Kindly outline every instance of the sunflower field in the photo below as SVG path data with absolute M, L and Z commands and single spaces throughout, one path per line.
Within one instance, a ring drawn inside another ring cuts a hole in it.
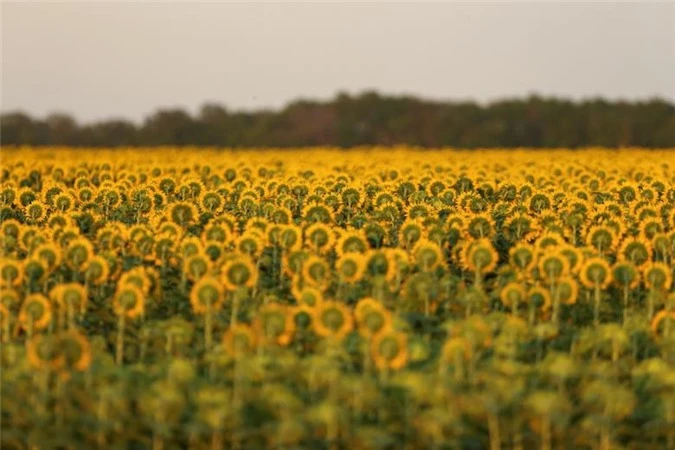
M 2 449 L 233 449 L 387 449 L 546 450 L 675 449 L 675 295 L 672 284 L 675 261 L 675 152 L 664 150 L 424 150 L 404 147 L 383 149 L 224 150 L 214 149 L 5 149 L 1 150 L 0 231 L 1 445 Z

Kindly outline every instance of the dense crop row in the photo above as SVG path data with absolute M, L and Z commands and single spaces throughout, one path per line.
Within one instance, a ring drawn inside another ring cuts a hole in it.
M 316 449 L 675 449 L 675 294 L 671 293 L 675 251 L 675 153 L 642 151 L 493 151 L 465 153 L 408 149 L 342 152 L 328 150 L 224 152 L 200 150 L 53 151 L 3 150 L 0 199 L 0 323 L 2 346 L 2 448 Z

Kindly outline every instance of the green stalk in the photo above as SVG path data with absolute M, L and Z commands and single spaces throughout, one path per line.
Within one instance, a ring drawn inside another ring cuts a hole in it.
M 118 319 L 118 329 L 116 347 L 116 363 L 118 366 L 122 365 L 123 360 L 124 346 L 124 337 L 126 321 L 126 316 L 123 312 Z

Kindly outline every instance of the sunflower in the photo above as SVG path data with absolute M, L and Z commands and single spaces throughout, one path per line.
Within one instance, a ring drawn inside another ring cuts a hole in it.
M 598 257 L 592 257 L 585 261 L 582 265 L 580 272 L 580 280 L 583 285 L 588 288 L 605 288 L 612 282 L 612 272 L 609 265 L 605 259 Z
M 544 288 L 541 286 L 532 286 L 527 293 L 527 301 L 530 306 L 534 311 L 538 309 L 544 311 L 548 310 L 551 306 L 552 302 L 550 290 Z
M 462 262 L 465 268 L 474 272 L 480 272 L 481 274 L 493 271 L 496 267 L 498 262 L 498 256 L 491 242 L 487 239 L 480 239 L 469 242 L 465 247 L 462 256 Z
M 250 259 L 242 255 L 237 255 L 234 259 L 227 261 L 224 265 L 221 272 L 221 281 L 226 289 L 233 291 L 242 286 L 250 288 L 254 287 L 257 284 L 258 274 L 256 267 Z
M 224 200 L 221 194 L 215 191 L 211 190 L 204 190 L 201 194 L 199 200 L 199 204 L 203 211 L 206 211 L 214 215 L 216 215 L 221 212 L 224 206 Z
M 298 226 L 292 225 L 287 225 L 282 228 L 279 234 L 279 244 L 282 249 L 286 252 L 292 252 L 298 250 L 302 245 L 302 230 Z
M 640 284 L 640 273 L 632 262 L 628 261 L 617 261 L 612 268 L 612 279 L 614 284 L 626 289 L 634 289 Z
M 151 284 L 150 280 L 147 275 L 144 267 L 139 266 L 132 269 L 122 274 L 119 280 L 119 285 L 134 285 L 139 289 L 146 295 L 150 292 Z
M 291 341 L 295 331 L 295 324 L 288 308 L 282 305 L 274 303 L 270 303 L 261 307 L 258 311 L 253 322 L 253 326 L 260 341 L 267 344 L 276 344 L 284 346 L 288 345 Z
M 407 219 L 401 226 L 398 235 L 399 243 L 403 248 L 412 249 L 417 242 L 422 238 L 425 232 L 425 228 L 422 222 L 417 219 Z
M 526 290 L 522 283 L 514 282 L 510 282 L 501 289 L 499 297 L 503 305 L 511 308 L 512 311 L 516 311 L 519 304 L 526 302 Z
M 75 330 L 70 330 L 59 335 L 59 342 L 60 352 L 63 358 L 64 368 L 71 370 L 82 372 L 87 370 L 90 366 L 92 361 L 92 357 L 91 344 L 85 335 Z
M 465 232 L 470 238 L 475 239 L 490 238 L 494 232 L 494 221 L 490 214 L 486 213 L 478 213 L 467 220 Z
M 209 274 L 212 270 L 212 264 L 211 260 L 206 253 L 200 253 L 194 254 L 185 259 L 183 263 L 183 271 L 187 278 L 192 281 L 196 281 Z
M 642 272 L 645 284 L 648 289 L 667 291 L 670 289 L 672 282 L 672 274 L 670 266 L 661 262 L 649 262 L 642 268 Z
M 362 279 L 366 268 L 366 261 L 363 255 L 356 253 L 346 253 L 336 261 L 336 269 L 338 276 L 343 282 L 350 283 L 355 283 Z
M 544 279 L 549 283 L 553 283 L 561 277 L 569 273 L 569 260 L 562 255 L 557 249 L 552 248 L 539 257 L 538 264 L 539 274 L 540 278 Z
M 81 271 L 86 267 L 87 263 L 94 253 L 93 247 L 90 241 L 83 237 L 78 237 L 71 240 L 64 252 L 64 261 L 72 270 Z
M 246 255 L 255 260 L 262 254 L 264 243 L 261 235 L 250 229 L 240 236 L 235 241 L 235 250 L 239 253 Z
M 392 324 L 393 320 L 391 313 L 379 302 L 372 298 L 363 298 L 357 304 L 354 313 L 360 334 L 368 338 L 370 338 L 382 330 L 389 328 Z
M 444 256 L 442 251 L 438 246 L 438 245 L 424 238 L 418 240 L 412 250 L 413 257 L 418 267 L 424 271 L 432 271 L 444 264 Z
M 195 223 L 198 219 L 198 213 L 197 209 L 193 203 L 184 201 L 179 201 L 170 204 L 168 211 L 170 221 L 179 226 L 185 228 Z
M 84 271 L 86 281 L 93 284 L 97 285 L 101 284 L 106 281 L 109 275 L 110 271 L 108 261 L 104 257 L 97 255 L 90 258 Z
M 310 286 L 305 286 L 300 289 L 296 289 L 294 285 L 293 293 L 296 301 L 299 305 L 306 305 L 312 307 L 316 306 L 322 302 L 323 302 L 323 295 L 320 290 Z M 298 283 L 292 283 L 295 285 Z
M 317 223 L 330 224 L 334 221 L 333 216 L 331 209 L 327 206 L 323 204 L 309 204 L 303 208 L 302 212 L 302 216 L 305 223 L 312 224 Z
M 53 334 L 44 335 L 40 334 L 31 337 L 26 343 L 27 351 L 27 359 L 32 367 L 39 369 L 59 370 L 64 366 L 65 359 L 61 345 L 60 340 L 57 335 Z
M 224 287 L 219 281 L 211 277 L 203 277 L 198 280 L 192 288 L 190 294 L 190 301 L 194 314 L 200 314 L 207 313 L 209 309 L 214 310 L 219 309 L 224 300 Z
M 313 255 L 311 255 L 305 262 L 302 270 L 303 280 L 310 285 L 322 290 L 326 289 L 329 285 L 331 280 L 332 271 L 327 261 L 320 257 Z
M 578 294 L 578 285 L 575 279 L 568 275 L 565 275 L 557 280 L 553 291 L 553 295 L 563 304 L 572 304 L 576 303 L 577 298 Z
M 333 301 L 324 301 L 314 308 L 313 326 L 315 331 L 319 336 L 326 337 L 330 337 L 334 339 L 341 340 L 353 329 L 353 320 L 350 309 L 345 305 L 341 303 Z
M 230 357 L 237 358 L 243 355 L 252 353 L 256 349 L 257 343 L 257 337 L 255 332 L 251 326 L 244 324 L 235 324 L 227 329 L 223 336 L 223 347 Z
M 28 331 L 29 335 L 35 331 L 47 328 L 52 319 L 52 307 L 48 299 L 41 294 L 31 294 L 25 298 L 19 312 L 18 319 L 24 329 Z
M 50 297 L 56 302 L 61 310 L 68 312 L 72 319 L 72 315 L 75 310 L 79 310 L 80 314 L 84 314 L 88 301 L 88 293 L 86 287 L 78 283 L 69 283 L 56 286 L 50 293 Z
M 322 223 L 316 223 L 309 226 L 305 231 L 305 246 L 319 255 L 323 255 L 330 249 L 333 247 L 335 240 L 334 232 L 330 227 Z
M 384 329 L 373 337 L 371 344 L 371 355 L 377 367 L 382 370 L 397 370 L 405 367 L 408 360 L 407 335 L 402 332 Z
M 602 225 L 591 226 L 586 235 L 586 244 L 594 248 L 602 255 L 615 249 L 618 243 L 618 236 L 612 228 Z
M 212 241 L 216 241 L 222 244 L 228 244 L 232 238 L 230 229 L 226 225 L 217 223 L 212 223 L 206 226 L 202 234 L 202 242 Z
M 119 316 L 124 316 L 132 319 L 140 316 L 144 314 L 145 306 L 145 299 L 142 290 L 133 284 L 120 284 L 114 296 L 113 303 L 113 311 Z
M 31 203 L 24 208 L 24 214 L 26 218 L 27 223 L 38 225 L 45 221 L 47 219 L 48 211 L 48 206 L 40 201 L 36 201 Z
M 641 237 L 630 237 L 623 241 L 620 247 L 617 255 L 620 260 L 625 260 L 633 262 L 636 267 L 640 268 L 652 259 L 652 249 L 649 241 Z
M 670 325 L 670 323 L 675 322 L 675 311 L 671 310 L 664 310 L 666 309 L 660 311 L 656 314 L 652 320 L 651 325 L 651 329 L 654 335 L 658 335 L 660 328 L 662 322 L 666 323 L 666 327 Z
M 335 248 L 336 252 L 339 258 L 348 253 L 365 253 L 369 248 L 366 236 L 363 230 L 347 230 L 340 236 L 336 243 Z

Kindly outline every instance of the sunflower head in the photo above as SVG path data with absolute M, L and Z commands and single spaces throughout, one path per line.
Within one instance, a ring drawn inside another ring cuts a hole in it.
M 639 237 L 627 238 L 623 243 L 622 243 L 618 253 L 619 259 L 633 262 L 636 267 L 640 268 L 652 259 L 652 249 L 650 243 L 644 239 Z
M 239 255 L 234 258 L 226 262 L 223 267 L 221 273 L 221 280 L 226 289 L 231 290 L 235 290 L 240 287 L 246 287 L 251 288 L 255 286 L 257 282 L 258 274 L 255 266 L 250 259 L 242 255 Z
M 359 332 L 364 336 L 370 338 L 383 330 L 390 328 L 393 321 L 391 313 L 379 302 L 371 298 L 363 298 L 357 304 L 354 313 L 358 326 Z
M 60 351 L 63 358 L 64 368 L 69 370 L 82 372 L 87 370 L 91 364 L 92 360 L 92 355 L 91 344 L 85 335 L 75 330 L 69 330 L 59 336 L 59 341 Z
M 19 321 L 25 330 L 32 326 L 32 330 L 39 330 L 47 328 L 52 319 L 52 307 L 48 299 L 41 294 L 31 294 L 25 298 L 19 313 Z
M 223 346 L 226 351 L 231 357 L 236 358 L 251 353 L 256 350 L 257 340 L 257 336 L 251 326 L 244 324 L 235 324 L 226 331 L 223 336 Z
M 188 279 L 194 281 L 198 280 L 211 272 L 212 268 L 212 264 L 211 260 L 206 253 L 200 253 L 194 254 L 184 260 L 183 266 L 183 270 Z
M 59 370 L 63 367 L 65 360 L 59 337 L 54 334 L 39 334 L 33 336 L 27 343 L 27 358 L 31 366 L 37 369 Z
M 433 271 L 438 267 L 443 265 L 444 260 L 442 251 L 436 244 L 426 239 L 420 239 L 413 248 L 412 253 L 416 264 L 422 271 Z
M 554 293 L 562 304 L 572 304 L 576 303 L 577 298 L 578 294 L 578 285 L 575 279 L 570 276 L 566 275 L 558 279 L 554 288 Z
M 256 331 L 256 335 L 262 342 L 267 344 L 288 345 L 291 341 L 295 330 L 294 325 L 293 318 L 287 307 L 278 304 L 270 303 L 260 308 L 254 319 L 253 326 Z
M 661 262 L 650 262 L 645 265 L 642 270 L 644 281 L 647 288 L 655 290 L 666 291 L 670 289 L 672 282 L 672 272 L 670 266 Z
M 475 272 L 479 271 L 482 273 L 492 272 L 496 267 L 498 262 L 498 256 L 491 242 L 486 239 L 480 239 L 468 243 L 463 252 L 463 264 L 467 269 Z
M 346 253 L 336 262 L 336 268 L 338 276 L 342 281 L 349 283 L 354 283 L 358 281 L 363 277 L 366 267 L 366 262 L 362 254 L 356 253 Z
M 94 253 L 92 244 L 89 240 L 83 237 L 79 237 L 71 240 L 64 252 L 64 262 L 72 269 L 82 271 L 85 267 L 87 263 Z
M 335 249 L 337 254 L 339 257 L 345 254 L 354 252 L 355 253 L 365 253 L 369 248 L 366 236 L 363 230 L 351 230 L 343 233 L 337 241 Z
M 319 336 L 325 337 L 329 337 L 340 340 L 344 338 L 353 328 L 353 320 L 351 312 L 347 306 L 341 303 L 333 301 L 324 301 L 314 308 L 315 317 L 313 319 L 313 323 L 315 331 Z
M 598 257 L 592 257 L 585 261 L 582 266 L 580 272 L 580 280 L 583 285 L 588 288 L 598 287 L 599 288 L 606 288 L 612 280 L 612 272 L 609 265 L 605 259 Z
M 526 302 L 526 290 L 522 283 L 514 282 L 510 282 L 501 289 L 500 294 L 500 299 L 503 305 L 509 307 L 515 311 L 520 304 Z
M 79 309 L 82 314 L 86 308 L 88 299 L 87 288 L 79 283 L 69 283 L 56 286 L 49 295 L 56 301 L 60 308 L 68 308 Z
M 304 264 L 302 274 L 305 282 L 322 290 L 328 287 L 331 281 L 332 271 L 327 261 L 320 257 L 316 256 L 310 256 Z
M 628 261 L 617 261 L 612 268 L 612 278 L 614 283 L 620 287 L 631 288 L 635 288 L 639 285 L 640 279 L 640 273 L 632 262 Z
M 550 283 L 569 273 L 569 260 L 556 249 L 550 249 L 539 257 L 538 267 L 539 271 L 539 276 Z
M 181 201 L 170 204 L 169 209 L 169 219 L 175 224 L 181 227 L 185 228 L 195 223 L 198 219 L 198 213 L 196 207 L 192 203 L 184 201 Z
M 322 223 L 315 223 L 307 228 L 305 231 L 305 246 L 320 255 L 324 254 L 333 246 L 335 239 L 334 233 L 330 227 Z
M 118 315 L 124 315 L 129 318 L 134 318 L 142 316 L 145 310 L 145 300 L 143 292 L 135 285 L 130 283 L 128 284 L 120 284 L 114 297 L 113 302 L 113 310 Z
M 384 330 L 374 336 L 371 343 L 371 355 L 376 365 L 379 369 L 390 369 L 395 370 L 402 369 L 408 363 L 408 339 L 405 333 L 392 330 Z
M 209 309 L 214 310 L 218 309 L 222 304 L 224 300 L 224 287 L 217 279 L 210 277 L 204 277 L 199 279 L 192 288 L 190 294 L 190 301 L 193 311 L 197 314 L 206 313 Z

